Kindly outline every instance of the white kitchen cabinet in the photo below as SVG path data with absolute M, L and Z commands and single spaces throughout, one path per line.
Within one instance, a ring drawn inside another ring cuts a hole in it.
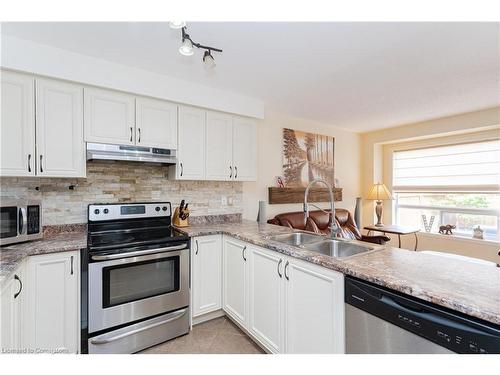
M 177 149 L 177 105 L 172 103 L 160 100 L 140 97 L 136 98 L 136 145 L 140 146 L 170 149 Z
M 36 78 L 36 146 L 37 175 L 45 177 L 86 177 L 86 170 L 85 143 L 83 139 L 83 86 L 56 80 Z
M 343 288 L 344 279 L 343 274 L 295 259 L 290 259 L 285 263 L 284 276 L 286 281 L 285 294 L 285 328 L 286 352 L 298 354 L 312 353 L 319 354 L 325 353 L 338 354 L 344 353 L 344 307 Z
M 257 128 L 254 120 L 237 116 L 233 116 L 233 157 L 234 179 L 236 181 L 255 181 L 257 178 Z
M 180 106 L 178 114 L 178 162 L 175 168 L 169 168 L 169 172 L 171 177 L 182 180 L 205 180 L 205 148 L 206 126 L 206 111 L 192 107 Z
M 84 90 L 84 111 L 85 141 L 89 142 L 131 145 L 135 144 L 135 96 L 129 94 L 103 89 L 86 87 Z
M 248 252 L 246 243 L 228 237 L 224 237 L 223 254 L 223 305 L 224 311 L 243 327 L 247 328 L 248 318 L 247 310 L 248 296 L 248 285 L 247 258 Z
M 234 175 L 233 160 L 233 144 L 232 139 L 233 117 L 227 114 L 209 111 L 207 112 L 206 125 L 206 180 L 219 180 L 228 181 L 233 179 Z
M 80 291 L 79 284 L 79 251 L 67 252 L 32 256 L 28 258 L 26 270 L 26 291 L 24 307 L 24 346 L 31 349 L 58 350 L 73 353 L 78 352 L 80 331 L 79 312 Z
M 192 280 L 193 286 L 192 290 L 193 308 L 192 316 L 196 317 L 211 312 L 222 309 L 222 235 L 212 235 L 208 236 L 193 238 L 191 251 L 192 255 Z
M 22 301 L 24 297 L 25 291 L 23 291 L 24 275 L 24 263 L 5 281 L 0 292 L 0 349 L 5 353 L 14 352 L 22 348 L 21 342 L 22 338 Z
M 34 90 L 34 79 L 33 75 L 16 73 L 8 71 L 1 71 L 1 101 L 0 144 L 0 176 L 35 176 L 35 133 Z
M 283 353 L 284 329 L 284 297 L 283 268 L 284 262 L 281 254 L 268 250 L 249 245 L 249 332 L 272 353 Z

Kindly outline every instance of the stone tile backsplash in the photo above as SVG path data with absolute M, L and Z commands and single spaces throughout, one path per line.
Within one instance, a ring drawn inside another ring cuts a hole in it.
M 189 204 L 192 216 L 231 214 L 242 213 L 242 182 L 206 181 L 182 181 L 168 180 L 168 167 L 165 166 L 143 163 L 104 161 L 89 161 L 87 165 L 87 179 L 65 178 L 31 178 L 1 177 L 0 182 L 0 197 L 17 197 L 37 199 L 41 199 L 43 207 L 43 225 L 53 225 L 87 223 L 87 205 L 91 203 L 108 203 L 170 201 L 173 209 L 179 204 L 181 199 L 185 199 Z M 69 189 L 70 184 L 76 186 L 74 190 Z

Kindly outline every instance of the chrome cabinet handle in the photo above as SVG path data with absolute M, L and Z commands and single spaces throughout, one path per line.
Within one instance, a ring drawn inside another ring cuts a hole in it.
M 235 171 L 235 178 L 237 178 L 238 173 L 237 166 L 234 167 Z
M 74 273 L 74 269 L 73 265 L 74 261 L 74 256 L 71 256 L 71 267 L 70 274 L 73 275 Z
M 20 288 L 18 292 L 14 294 L 14 299 L 16 299 L 20 294 L 23 288 L 23 285 L 21 279 L 17 276 L 19 275 L 14 275 L 14 279 L 18 281 L 20 285 Z
M 282 278 L 282 274 L 280 272 L 280 267 L 283 261 L 281 258 L 280 259 L 277 266 L 277 271 L 280 278 Z
M 134 141 L 133 140 L 133 127 L 130 127 L 130 142 Z
M 244 261 L 248 261 L 247 260 L 245 256 L 245 253 L 247 246 L 244 246 L 242 250 L 242 254 Z
M 180 175 L 182 178 L 183 174 L 183 164 L 181 161 L 180 165 L 181 169 Z
M 198 255 L 199 249 L 199 247 L 198 240 L 195 240 L 196 246 L 196 250 L 195 255 Z
M 31 172 L 31 156 L 33 155 L 29 154 L 28 155 L 28 172 Z
M 142 142 L 141 141 L 141 130 L 142 129 L 138 128 L 138 143 Z
M 284 269 L 284 273 L 286 280 L 289 280 L 288 273 L 287 275 L 287 270 L 289 265 L 289 261 L 286 261 L 285 267 Z
M 232 166 L 230 166 L 230 176 L 228 177 L 232 178 L 233 171 L 232 170 Z
M 42 163 L 43 155 L 40 155 L 40 172 L 43 173 L 43 168 Z

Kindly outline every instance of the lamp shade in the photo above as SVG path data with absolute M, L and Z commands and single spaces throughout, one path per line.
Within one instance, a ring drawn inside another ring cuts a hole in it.
M 393 199 L 391 194 L 385 185 L 381 183 L 377 183 L 372 186 L 372 187 L 369 192 L 367 198 L 369 200 L 389 200 Z

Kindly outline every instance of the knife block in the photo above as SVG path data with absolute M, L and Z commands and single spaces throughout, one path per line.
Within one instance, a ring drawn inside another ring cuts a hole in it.
M 174 213 L 172 221 L 173 221 L 173 225 L 179 227 L 188 227 L 189 225 L 189 215 L 188 216 L 186 219 L 182 220 L 180 217 L 180 212 L 179 207 L 176 207 Z M 189 209 L 183 211 L 188 214 L 189 214 L 189 210 Z

